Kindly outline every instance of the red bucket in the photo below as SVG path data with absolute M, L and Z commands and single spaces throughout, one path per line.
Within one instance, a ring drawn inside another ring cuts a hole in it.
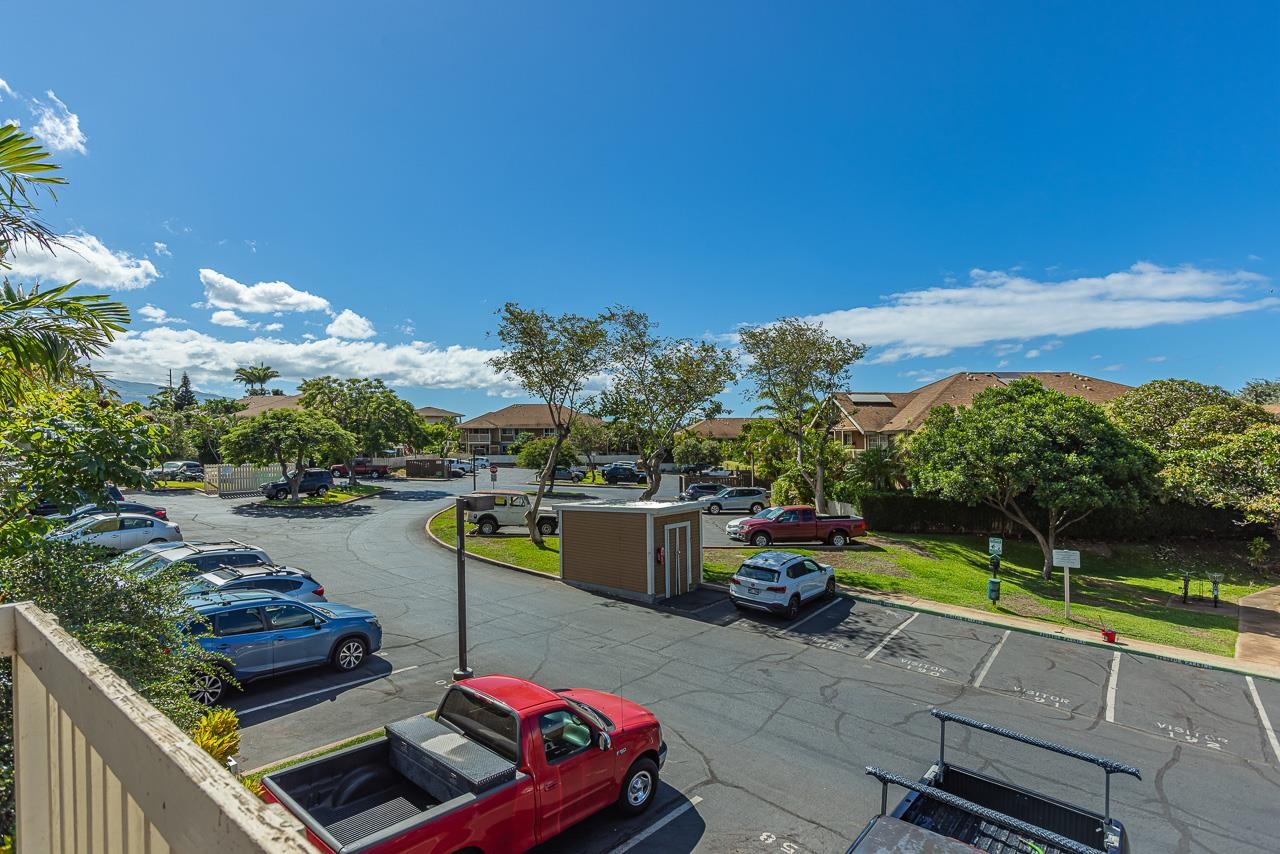
M 1116 631 L 1103 629 L 1101 632 L 1103 639 L 1108 643 L 1116 643 Z

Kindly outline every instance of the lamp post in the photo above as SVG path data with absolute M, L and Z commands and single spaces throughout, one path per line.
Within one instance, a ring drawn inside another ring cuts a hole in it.
M 477 488 L 476 455 L 475 454 L 473 445 L 471 460 L 471 465 L 473 480 L 473 490 L 474 492 Z
M 494 505 L 494 499 L 492 495 L 486 496 L 460 496 L 455 499 L 458 624 L 458 665 L 453 672 L 454 681 L 459 681 L 471 678 L 474 674 L 467 662 L 466 606 L 464 525 L 466 512 L 470 510 L 474 511 L 492 509 Z

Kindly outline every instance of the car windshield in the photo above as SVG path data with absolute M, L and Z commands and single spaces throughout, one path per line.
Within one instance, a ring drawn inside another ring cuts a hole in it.
M 77 531 L 82 530 L 96 523 L 101 520 L 94 515 L 89 515 L 73 522 L 64 530 L 67 531 Z
M 151 578 L 174 563 L 173 559 L 161 553 L 158 553 L 133 565 L 129 568 L 143 580 Z
M 454 687 L 447 692 L 436 719 L 451 725 L 460 732 L 513 762 L 517 761 L 517 719 L 510 710 L 482 696 Z
M 185 596 L 196 595 L 212 592 L 216 592 L 220 589 L 218 585 L 202 576 L 194 579 L 182 587 L 181 593 Z
M 753 518 L 757 518 L 769 520 L 773 519 L 783 512 L 783 508 L 779 507 L 774 507 L 762 510 L 754 515 Z
M 96 508 L 97 505 L 92 503 L 86 503 L 88 504 L 83 504 L 73 509 L 69 515 L 74 515 L 88 512 Z
M 723 497 L 728 495 L 731 490 L 727 487 L 721 489 L 711 497 Z
M 582 701 L 564 695 L 563 692 L 556 692 L 560 693 L 564 700 L 571 705 L 587 718 L 599 729 L 603 731 L 611 731 L 613 728 L 613 723 L 607 716 L 594 707 Z
M 741 577 L 748 579 L 770 583 L 778 581 L 780 576 L 777 570 L 769 569 L 748 564 L 744 564 L 739 569 L 736 574 Z

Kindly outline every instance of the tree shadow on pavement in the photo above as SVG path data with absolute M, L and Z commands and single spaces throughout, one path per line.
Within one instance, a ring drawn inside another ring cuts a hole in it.
M 236 515 L 255 518 L 358 518 L 366 516 L 373 512 L 373 508 L 364 502 L 350 504 L 321 506 L 272 506 L 259 503 L 241 504 L 230 511 Z
M 383 501 L 431 501 L 449 497 L 451 493 L 430 489 L 414 489 L 416 490 L 390 491 L 381 493 L 378 498 Z

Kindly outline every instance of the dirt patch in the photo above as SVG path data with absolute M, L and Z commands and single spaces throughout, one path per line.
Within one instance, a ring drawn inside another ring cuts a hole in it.
M 910 541 L 902 541 L 879 535 L 873 535 L 866 538 L 868 544 L 884 548 L 892 547 L 902 549 L 924 558 L 932 560 L 940 560 L 937 556 L 918 544 Z

